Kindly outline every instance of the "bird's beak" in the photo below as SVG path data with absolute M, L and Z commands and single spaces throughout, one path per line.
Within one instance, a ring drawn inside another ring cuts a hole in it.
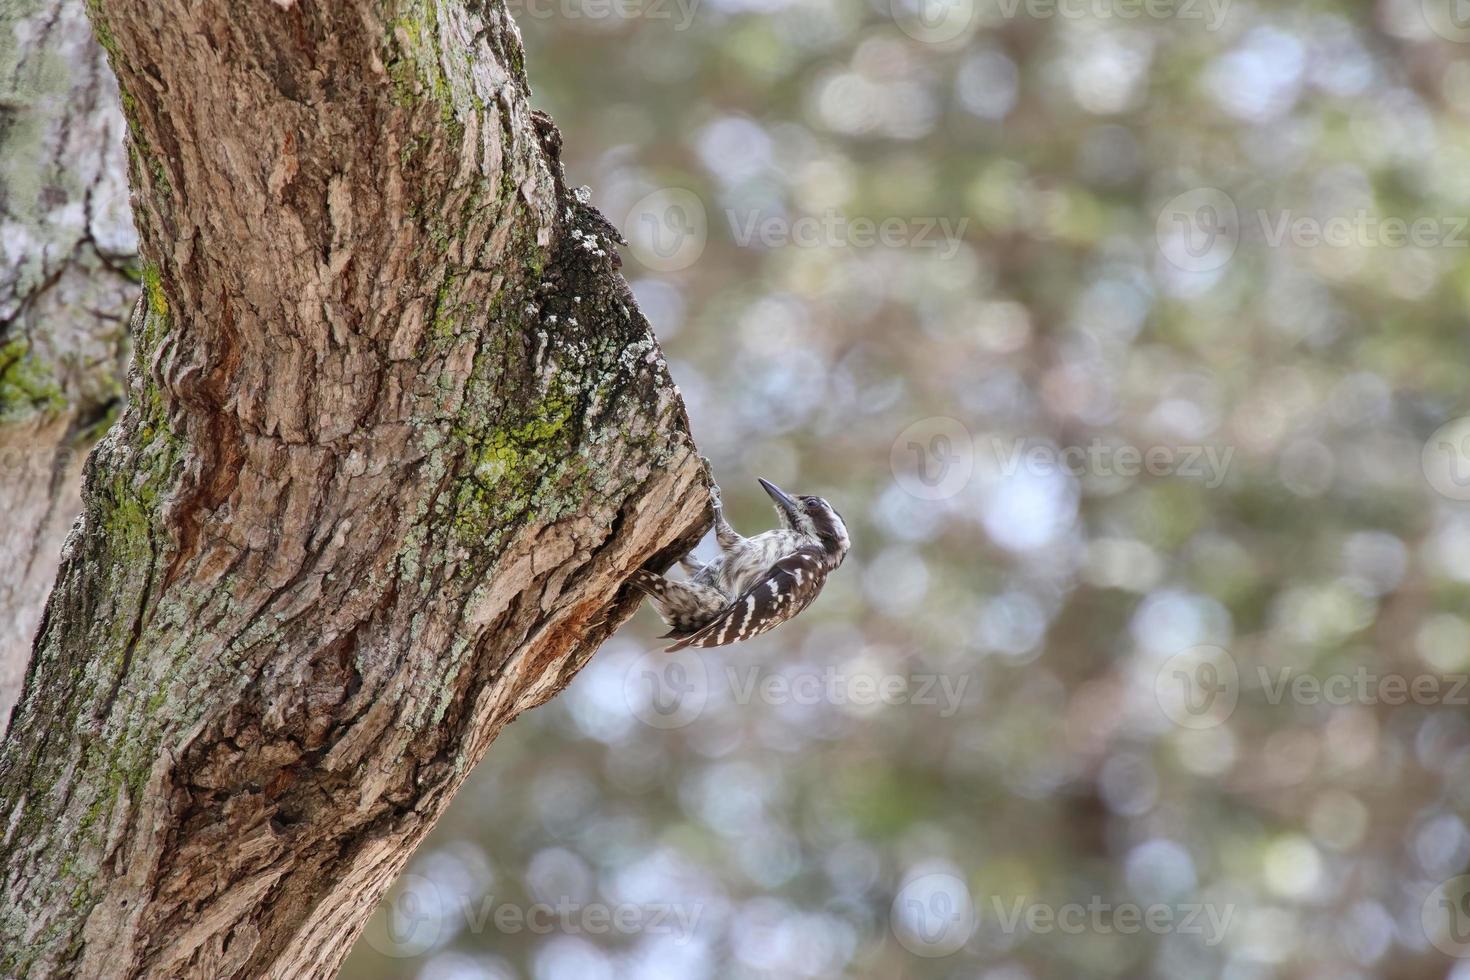
M 774 484 L 762 478 L 758 478 L 758 481 L 766 492 L 780 509 L 784 512 L 788 519 L 788 526 L 793 526 L 796 519 L 800 513 L 800 507 L 796 501 Z

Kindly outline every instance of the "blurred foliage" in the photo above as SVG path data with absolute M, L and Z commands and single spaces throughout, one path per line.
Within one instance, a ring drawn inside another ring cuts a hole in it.
M 1436 0 L 1298 3 L 967 0 L 714 0 L 521 0 L 516 11 L 535 94 L 565 133 L 567 172 L 632 240 L 624 270 L 661 338 L 736 526 L 752 534 L 774 521 L 754 477 L 830 498 L 853 528 L 854 553 L 803 618 L 751 643 L 715 651 L 666 681 L 697 685 L 700 703 L 664 717 L 639 693 L 659 624 L 648 610 L 597 655 L 568 692 L 507 730 L 375 917 L 344 975 L 439 980 L 818 977 L 1115 978 L 1470 978 L 1470 968 L 1430 943 L 1433 889 L 1470 867 L 1470 687 L 1470 510 L 1458 498 L 1467 429 L 1436 430 L 1469 411 L 1470 38 Z M 1230 678 L 1173 658 L 1202 644 L 1220 648 L 1235 672 L 1229 713 L 1183 716 L 1164 688 L 1177 676 L 1230 686 Z M 1110 908 L 1078 929 L 1017 924 L 1012 909 Z M 1367 677 L 1367 687 L 1329 701 L 1280 683 Z M 1386 676 L 1429 679 L 1436 693 L 1399 703 L 1379 690 Z M 903 679 L 908 695 L 855 705 L 862 677 Z M 1127 930 L 1119 908 L 1164 906 L 1175 927 Z M 899 220 L 899 242 L 863 244 L 855 219 Z M 637 916 L 636 930 L 600 929 L 584 913 L 596 906 Z M 539 902 L 576 910 L 532 928 L 513 919 Z M 1191 908 L 1229 916 L 1220 934 L 1180 922 Z M 1396 242 L 1387 218 L 1429 229 L 1417 244 Z M 958 921 L 927 937 L 909 909 Z M 691 234 L 667 262 L 650 235 Z M 1129 473 L 1127 448 L 1165 462 Z M 805 217 L 821 225 L 812 237 L 781 231 Z M 1347 241 L 1318 241 L 1336 222 Z

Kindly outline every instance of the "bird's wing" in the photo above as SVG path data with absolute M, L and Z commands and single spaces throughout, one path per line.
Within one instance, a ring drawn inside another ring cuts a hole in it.
M 765 632 L 805 609 L 820 591 L 827 574 L 826 562 L 818 548 L 802 548 L 773 564 L 762 577 L 749 587 L 710 622 L 665 648 L 667 652 L 674 652 L 691 646 L 705 648 L 719 646 L 747 639 Z

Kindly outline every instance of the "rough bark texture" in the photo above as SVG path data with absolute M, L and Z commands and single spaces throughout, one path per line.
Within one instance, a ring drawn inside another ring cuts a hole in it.
M 120 113 L 116 85 L 78 0 L 15 0 L 0 7 L 0 325 L 0 500 L 6 505 L 0 542 L 0 735 L 4 731 L 21 682 L 44 601 L 54 581 L 62 543 L 80 509 L 80 468 L 86 452 L 116 412 L 122 391 L 127 315 L 137 295 L 136 239 L 128 207 Z
M 83 519 L 68 540 L 10 732 L 0 753 L 0 976 L 331 976 L 382 893 L 501 727 L 560 688 L 638 602 L 619 588 L 631 570 L 689 547 L 707 524 L 706 476 L 658 347 L 616 270 L 611 228 L 562 184 L 555 129 L 529 110 L 518 35 L 503 6 L 456 0 L 197 4 L 180 0 L 96 0 L 91 19 L 120 81 L 145 289 L 133 317 L 128 407 L 86 463 Z

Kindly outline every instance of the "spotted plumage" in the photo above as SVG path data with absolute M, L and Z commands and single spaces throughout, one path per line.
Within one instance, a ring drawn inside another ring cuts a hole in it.
M 781 527 L 749 538 L 742 537 L 725 520 L 717 491 L 712 495 L 717 543 L 721 553 L 706 565 L 687 557 L 680 562 L 690 577 L 679 582 L 646 570 L 636 571 L 631 582 L 648 596 L 671 631 L 664 636 L 675 640 L 666 650 L 720 646 L 754 637 L 799 614 L 816 598 L 831 571 L 841 564 L 850 545 L 845 523 L 827 501 L 815 496 L 791 497 L 766 480 L 760 481 L 776 506 Z

